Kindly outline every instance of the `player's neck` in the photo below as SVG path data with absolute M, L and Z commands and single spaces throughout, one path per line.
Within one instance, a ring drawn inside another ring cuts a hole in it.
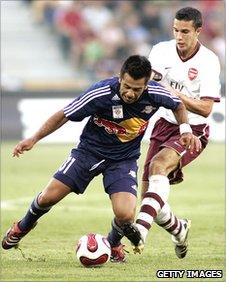
M 186 52 L 187 51 L 183 52 L 179 51 L 177 47 L 177 52 L 179 56 L 182 61 L 186 61 L 193 57 L 198 51 L 200 47 L 200 43 L 197 41 L 196 45 L 188 51 Z

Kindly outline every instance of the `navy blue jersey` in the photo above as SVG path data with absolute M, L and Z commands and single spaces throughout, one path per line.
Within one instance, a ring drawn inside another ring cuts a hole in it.
M 80 121 L 89 116 L 90 117 L 80 137 L 80 142 L 78 145 L 78 150 L 82 150 L 89 151 L 106 159 L 119 160 L 123 160 L 133 158 L 138 158 L 140 154 L 140 146 L 141 140 L 148 125 L 148 122 L 151 117 L 161 106 L 172 110 L 176 109 L 180 102 L 180 99 L 171 95 L 169 91 L 155 81 L 150 81 L 146 89 L 137 101 L 131 104 L 125 103 L 121 98 L 119 92 L 120 85 L 118 76 L 92 84 L 92 86 L 68 105 L 64 109 L 65 116 L 72 121 Z

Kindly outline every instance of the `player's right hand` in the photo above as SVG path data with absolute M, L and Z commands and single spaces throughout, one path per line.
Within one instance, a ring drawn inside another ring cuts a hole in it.
M 13 157 L 18 157 L 22 154 L 23 154 L 24 151 L 28 151 L 32 149 L 32 148 L 36 142 L 35 142 L 34 138 L 29 138 L 25 139 L 21 141 L 14 147 L 13 152 Z
M 189 132 L 186 132 L 182 134 L 179 141 L 181 141 L 179 142 L 187 148 L 190 152 L 192 155 L 194 152 L 194 151 L 198 152 L 202 149 L 202 145 L 200 139 L 196 136 Z

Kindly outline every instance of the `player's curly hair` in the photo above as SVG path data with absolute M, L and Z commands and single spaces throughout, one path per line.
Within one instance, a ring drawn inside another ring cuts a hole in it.
M 145 78 L 145 82 L 147 82 L 150 78 L 152 69 L 151 64 L 148 59 L 144 56 L 136 55 L 132 55 L 126 59 L 121 68 L 120 75 L 122 78 L 125 73 L 128 73 L 132 78 L 136 80 L 138 79 Z
M 175 17 L 177 20 L 192 21 L 195 28 L 196 29 L 200 27 L 202 27 L 202 15 L 200 11 L 194 8 L 190 7 L 186 7 L 177 11 Z

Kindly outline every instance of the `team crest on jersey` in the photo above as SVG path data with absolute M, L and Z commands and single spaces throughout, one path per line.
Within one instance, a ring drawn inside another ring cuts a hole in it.
M 123 107 L 122 105 L 118 105 L 116 106 L 112 106 L 112 108 L 113 118 L 118 119 L 124 118 L 123 117 Z
M 197 76 L 198 74 L 198 70 L 194 68 L 189 68 L 188 72 L 188 76 L 190 80 L 194 80 Z

